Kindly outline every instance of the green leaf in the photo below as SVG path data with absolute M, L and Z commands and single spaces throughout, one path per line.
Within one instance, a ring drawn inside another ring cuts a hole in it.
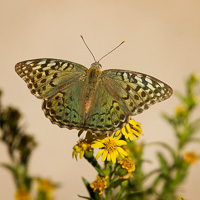
M 166 178 L 169 177 L 169 168 L 167 160 L 162 153 L 159 152 L 157 155 L 158 159 L 160 163 L 162 172 L 163 174 Z
M 191 142 L 200 142 L 200 138 L 192 138 L 188 140 Z
M 93 156 L 89 158 L 84 156 L 84 157 L 96 170 L 100 176 L 105 176 L 105 174 L 101 167 L 98 163 L 94 156 Z
M 161 142 L 153 142 L 151 143 L 146 144 L 149 145 L 155 145 L 153 144 L 158 145 L 159 145 L 163 147 L 167 150 L 169 150 L 167 151 L 171 154 L 172 158 L 175 158 L 176 156 L 174 149 L 169 145 L 167 143 Z
M 151 171 L 144 176 L 144 180 L 150 177 L 155 174 L 160 173 L 162 171 L 161 168 L 157 168 L 159 169 L 155 169 Z
M 113 182 L 112 183 L 111 181 L 110 188 L 116 188 L 118 186 L 122 184 L 122 182 L 123 182 L 125 181 L 129 179 L 119 179 Z
M 92 200 L 96 200 L 94 199 L 89 197 L 81 196 L 83 195 L 78 195 L 78 197 L 85 199 Z
M 4 163 L 0 163 L 1 166 L 7 169 L 15 175 L 17 174 L 16 168 L 11 165 Z

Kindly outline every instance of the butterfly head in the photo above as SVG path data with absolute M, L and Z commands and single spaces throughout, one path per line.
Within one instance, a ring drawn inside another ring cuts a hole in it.
M 102 67 L 100 63 L 96 61 L 95 62 L 91 64 L 91 68 L 101 69 Z

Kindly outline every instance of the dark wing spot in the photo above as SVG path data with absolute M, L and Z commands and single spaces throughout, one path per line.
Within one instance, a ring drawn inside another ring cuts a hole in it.
M 55 110 L 51 109 L 50 112 L 52 114 L 56 114 Z
M 137 86 L 135 90 L 137 93 L 139 91 L 141 87 L 139 86 Z
M 44 70 L 41 68 L 39 68 L 38 71 L 41 72 Z
M 28 88 L 31 89 L 32 89 L 32 85 L 33 86 L 31 82 L 29 85 L 28 83 Z
M 36 92 L 36 90 L 34 89 L 30 91 L 32 92 L 30 93 L 35 94 Z
M 125 115 L 121 114 L 120 117 L 121 120 L 124 120 L 125 119 Z
M 146 95 L 146 94 L 143 90 L 141 93 L 142 98 L 143 97 L 147 96 Z
M 140 102 L 139 105 L 140 107 L 143 106 L 143 102 Z
M 58 120 L 61 120 L 61 117 L 60 116 L 56 116 L 54 117 Z
M 46 81 L 46 79 L 42 79 L 41 82 L 41 83 L 45 83 Z
M 57 74 L 56 72 L 53 76 L 53 79 L 57 78 Z
M 120 121 L 114 121 L 114 123 L 116 126 L 119 122 Z
M 34 83 L 34 87 L 37 88 L 38 88 L 38 84 L 36 83 Z
M 51 107 L 52 105 L 52 103 L 51 102 L 47 102 L 47 107 Z
M 38 79 L 42 77 L 42 74 L 40 73 L 36 76 Z
M 143 111 L 144 110 L 140 108 L 136 111 L 139 113 L 142 113 Z
M 137 100 L 139 100 L 139 99 L 138 95 L 136 95 L 133 97 Z
M 45 70 L 45 75 L 48 76 L 49 74 L 49 70 Z

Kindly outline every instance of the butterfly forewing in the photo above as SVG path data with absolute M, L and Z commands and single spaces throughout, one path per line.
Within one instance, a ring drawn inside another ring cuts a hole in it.
M 114 92 L 112 93 L 114 97 L 123 101 L 122 105 L 120 102 L 121 107 L 124 108 L 125 111 L 127 115 L 136 115 L 142 112 L 147 109 L 152 105 L 156 103 L 164 100 L 168 98 L 172 95 L 173 91 L 168 85 L 161 81 L 151 76 L 137 72 L 121 70 L 106 70 L 102 72 L 103 82 L 104 82 L 111 87 L 112 87 Z
M 76 63 L 71 62 L 69 61 L 54 59 L 37 59 L 33 60 L 30 60 L 21 62 L 17 64 L 16 63 L 15 69 L 18 75 L 22 78 L 23 78 L 31 92 L 34 95 L 38 98 L 40 98 L 44 99 L 49 97 L 55 94 L 64 88 L 68 87 L 68 85 L 77 80 L 82 79 L 85 73 L 88 69 L 85 67 Z

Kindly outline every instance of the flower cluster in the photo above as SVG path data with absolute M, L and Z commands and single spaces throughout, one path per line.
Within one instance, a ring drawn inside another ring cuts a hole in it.
M 184 153 L 184 161 L 188 163 L 196 163 L 198 159 L 198 155 L 194 152 L 188 152 Z
M 120 130 L 114 134 L 108 137 L 106 136 L 94 136 L 90 133 L 87 133 L 85 139 L 80 139 L 78 143 L 73 147 L 73 151 L 72 156 L 77 159 L 79 153 L 81 158 L 85 157 L 95 168 L 99 172 L 97 178 L 90 186 L 94 192 L 98 191 L 98 194 L 102 194 L 103 190 L 107 188 L 107 181 L 109 173 L 108 172 L 109 166 L 113 164 L 118 168 L 111 173 L 115 174 L 119 179 L 121 178 L 132 177 L 132 174 L 135 170 L 135 161 L 130 157 L 126 157 L 129 155 L 130 151 L 126 145 L 136 137 L 137 141 L 142 133 L 141 124 L 131 119 L 128 124 Z M 104 171 L 97 163 L 97 161 L 100 156 L 102 156 L 101 160 L 106 164 Z M 93 158 L 94 148 L 100 149 L 99 150 L 96 155 L 96 158 Z M 109 179 L 110 184 L 112 184 L 112 176 Z M 87 156 L 89 151 L 91 153 L 89 157 Z
M 108 176 L 104 177 L 98 176 L 97 174 L 96 178 L 98 178 L 90 184 L 90 186 L 92 189 L 93 187 L 94 193 L 97 189 L 100 195 L 101 194 L 103 193 L 103 189 L 107 188 L 107 183 L 106 179 L 108 179 Z
M 135 171 L 135 164 L 134 160 L 133 160 L 129 157 L 125 158 L 123 160 L 119 160 L 118 162 L 121 166 L 122 168 L 126 170 L 126 174 L 122 177 L 125 178 L 126 178 L 126 176 L 132 177 L 132 172 Z
M 81 160 L 86 153 L 87 152 L 92 152 L 93 150 L 91 147 L 91 141 L 87 139 L 80 139 L 78 143 L 73 147 L 73 151 L 72 155 L 73 159 L 75 157 L 77 161 L 78 154 L 80 154 L 80 158 Z
M 15 194 L 15 199 L 18 200 L 31 200 L 31 196 L 29 191 L 27 190 L 25 186 L 22 186 L 18 188 Z

